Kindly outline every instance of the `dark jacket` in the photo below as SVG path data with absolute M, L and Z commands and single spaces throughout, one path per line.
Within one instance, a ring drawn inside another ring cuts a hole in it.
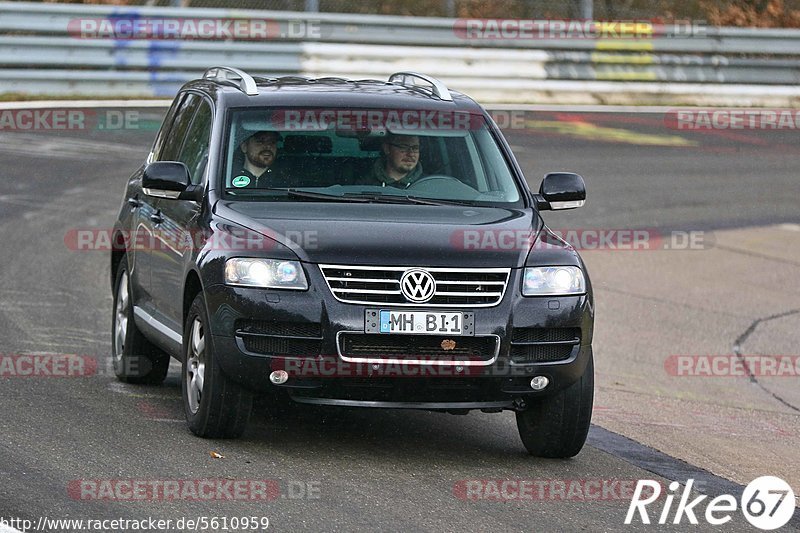
M 367 185 L 390 186 L 400 188 L 406 188 L 422 177 L 422 167 L 420 162 L 406 176 L 399 180 L 395 180 L 388 176 L 385 170 L 385 157 L 379 157 L 374 162 L 366 176 L 363 184 Z
M 233 173 L 232 186 L 235 188 L 284 188 L 293 186 L 289 170 L 285 164 L 278 158 L 271 167 L 267 168 L 261 175 L 256 176 L 241 166 L 238 171 Z M 236 182 L 237 178 L 245 176 L 249 181 L 246 185 L 237 187 Z

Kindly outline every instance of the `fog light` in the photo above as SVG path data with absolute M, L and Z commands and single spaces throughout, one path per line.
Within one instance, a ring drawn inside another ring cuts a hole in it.
M 533 390 L 539 391 L 545 389 L 549 384 L 549 379 L 544 376 L 537 376 L 531 379 L 530 385 Z
M 288 372 L 284 370 L 278 370 L 272 372 L 269 377 L 272 384 L 279 385 L 284 384 L 288 380 L 289 376 Z

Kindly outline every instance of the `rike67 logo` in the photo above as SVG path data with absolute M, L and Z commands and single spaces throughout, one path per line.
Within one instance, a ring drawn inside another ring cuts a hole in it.
M 734 496 L 727 494 L 720 495 L 707 502 L 703 513 L 702 506 L 708 495 L 699 495 L 690 501 L 694 479 L 689 479 L 685 485 L 673 514 L 673 503 L 677 496 L 676 492 L 680 486 L 678 482 L 671 482 L 661 510 L 653 520 L 662 526 L 668 523 L 680 524 L 684 517 L 690 524 L 697 525 L 699 515 L 710 525 L 721 526 L 731 521 L 733 513 L 740 508 L 747 521 L 756 528 L 763 530 L 774 530 L 782 527 L 790 521 L 795 512 L 795 495 L 790 485 L 780 478 L 772 476 L 762 476 L 750 482 L 745 488 L 739 502 Z M 651 520 L 647 507 L 661 498 L 661 484 L 654 480 L 638 480 L 624 523 L 629 526 L 638 512 L 642 524 L 650 524 Z

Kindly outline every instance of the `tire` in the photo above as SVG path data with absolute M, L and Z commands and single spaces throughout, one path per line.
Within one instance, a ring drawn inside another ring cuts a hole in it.
M 112 321 L 112 357 L 114 372 L 119 380 L 127 383 L 156 385 L 162 383 L 166 377 L 170 361 L 170 356 L 154 346 L 141 332 L 136 325 L 133 314 L 133 302 L 126 258 L 122 257 L 116 276 L 113 304 Z
M 207 334 L 209 321 L 207 316 L 204 297 L 201 293 L 196 296 L 191 306 L 184 325 L 182 376 L 182 394 L 185 414 L 189 428 L 195 435 L 205 438 L 239 438 L 245 430 L 253 407 L 253 394 L 226 376 L 222 371 L 215 356 L 212 336 Z
M 537 457 L 550 458 L 568 458 L 577 455 L 585 443 L 590 425 L 592 411 L 594 382 L 593 359 L 591 355 L 584 373 L 576 383 L 561 391 L 533 402 L 528 409 L 516 414 L 518 430 L 523 443 L 530 454 Z

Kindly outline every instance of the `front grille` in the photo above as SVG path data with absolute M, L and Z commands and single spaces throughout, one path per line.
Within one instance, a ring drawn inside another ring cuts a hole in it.
M 266 355 L 283 356 L 308 357 L 316 357 L 320 355 L 321 349 L 321 343 L 317 340 L 293 339 L 286 338 L 270 337 L 247 336 L 243 338 L 245 349 L 249 352 Z
M 513 328 L 510 355 L 513 362 L 523 364 L 560 361 L 568 359 L 571 355 L 574 347 L 580 343 L 580 328 Z
M 401 292 L 400 281 L 406 271 L 417 267 L 382 267 L 360 266 L 320 265 L 324 277 L 332 293 L 337 300 L 347 303 L 408 306 L 419 305 L 406 299 Z M 469 269 L 447 268 L 424 268 L 435 280 L 436 288 L 433 298 L 422 305 L 437 307 L 487 307 L 496 305 L 501 301 L 506 289 L 511 269 Z
M 245 349 L 249 352 L 267 355 L 307 357 L 315 357 L 321 354 L 322 345 L 321 326 L 317 323 L 249 320 L 240 320 L 235 323 L 236 336 L 243 342 Z
M 499 339 L 495 336 L 453 336 L 449 337 L 430 335 L 401 335 L 346 333 L 339 337 L 339 349 L 343 357 L 361 359 L 379 359 L 468 360 L 490 361 L 495 357 Z
M 556 342 L 565 342 L 578 343 L 580 340 L 580 328 L 513 328 L 512 343 L 533 343 Z
M 512 345 L 511 350 L 511 357 L 514 362 L 519 363 L 553 362 L 568 359 L 571 354 L 574 345 L 570 344 L 552 344 L 548 345 Z

